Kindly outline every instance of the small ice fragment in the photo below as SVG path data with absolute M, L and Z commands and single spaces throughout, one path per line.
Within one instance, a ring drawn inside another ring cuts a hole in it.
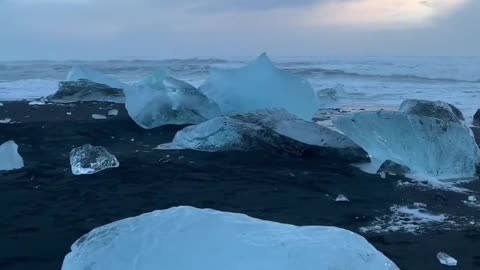
M 416 203 L 412 204 L 416 207 L 422 208 L 426 208 L 427 206 L 427 204 L 418 202 L 414 202 Z
M 136 140 L 133 138 L 129 141 L 134 142 Z
M 457 266 L 457 260 L 445 253 L 441 252 L 437 253 L 437 258 L 440 262 L 442 264 L 448 266 Z
M 15 142 L 11 140 L 6 142 L 1 145 L 0 146 L 0 171 L 6 171 L 11 170 L 20 169 L 24 167 L 24 163 L 23 159 L 18 152 L 18 146 Z
M 386 179 L 386 172 L 380 172 L 379 174 L 382 179 Z
M 341 194 L 339 194 L 336 199 L 336 202 L 350 202 L 350 201 L 345 195 Z
M 104 120 L 108 118 L 104 115 L 96 114 L 92 114 L 92 118 L 98 120 Z
M 75 175 L 93 174 L 106 169 L 111 168 L 119 167 L 119 163 L 115 156 L 109 153 L 106 148 L 99 146 L 94 146 L 87 144 L 80 147 L 73 149 L 70 153 L 70 160 L 72 173 Z
M 72 115 L 72 113 L 70 112 L 66 112 L 67 115 Z
M 6 124 L 11 122 L 13 120 L 9 118 L 4 118 L 6 119 L 0 120 L 0 124 Z
M 4 106 L 4 104 L 2 103 L 0 103 L 0 106 Z
M 44 105 L 46 104 L 45 101 L 41 100 L 35 100 L 30 102 L 29 101 L 28 105 Z
M 108 113 L 109 116 L 117 116 L 119 112 L 117 109 L 111 109 L 113 110 L 109 110 Z
M 473 196 L 469 196 L 468 199 L 469 202 L 473 202 L 474 203 L 478 201 L 476 197 L 472 195 Z

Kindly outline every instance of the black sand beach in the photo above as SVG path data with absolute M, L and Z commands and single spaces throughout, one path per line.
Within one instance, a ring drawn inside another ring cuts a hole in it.
M 122 104 L 86 103 L 70 105 L 52 105 L 30 106 L 25 102 L 4 102 L 0 109 L 0 119 L 11 118 L 14 124 L 0 124 L 0 142 L 14 139 L 25 162 L 25 169 L 0 174 L 0 265 L 1 270 L 61 269 L 63 259 L 75 240 L 96 227 L 124 218 L 159 209 L 182 205 L 244 213 L 258 218 L 298 225 L 321 225 L 342 227 L 363 235 L 378 249 L 384 253 L 403 270 L 424 270 L 451 269 L 440 264 L 436 258 L 437 251 L 447 252 L 458 260 L 460 265 L 452 269 L 479 270 L 480 265 L 480 208 L 468 207 L 462 201 L 467 199 L 467 194 L 421 188 L 409 185 L 397 186 L 398 177 L 389 176 L 385 179 L 375 175 L 369 175 L 349 165 L 346 161 L 327 152 L 297 157 L 266 152 L 244 153 L 237 152 L 205 153 L 190 151 L 165 151 L 151 150 L 159 144 L 169 142 L 180 127 L 169 126 L 147 131 L 137 126 L 128 116 Z M 456 229 L 431 228 L 418 235 L 406 233 L 361 233 L 358 228 L 371 224 L 377 217 L 389 214 L 391 205 L 408 205 L 416 202 L 425 203 L 432 212 L 468 218 L 478 223 Z M 118 158 L 121 167 L 86 176 L 73 176 L 70 170 L 69 152 L 73 148 L 87 143 L 104 146 Z M 92 114 L 106 114 L 112 107 L 119 110 L 118 116 L 108 116 L 109 120 L 94 120 Z M 480 180 L 465 185 L 477 195 L 480 190 Z M 335 197 L 341 193 L 348 197 L 352 203 L 335 203 Z

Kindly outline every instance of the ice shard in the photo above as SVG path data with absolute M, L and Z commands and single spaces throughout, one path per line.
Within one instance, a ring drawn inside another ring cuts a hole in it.
M 18 146 L 15 142 L 11 140 L 6 142 L 1 145 L 0 146 L 0 171 L 6 171 L 20 169 L 24 167 L 24 161 L 22 157 L 20 155 L 18 151 Z
M 95 229 L 75 242 L 63 262 L 62 270 L 108 269 L 123 270 L 149 270 L 164 269 L 187 270 L 221 270 L 230 269 L 243 270 L 247 269 L 266 270 L 333 269 L 364 270 L 400 270 L 396 265 L 361 236 L 352 232 L 334 227 L 308 226 L 303 227 L 260 220 L 241 214 L 228 213 L 207 209 L 198 209 L 184 206 L 144 214 L 136 217 L 124 219 Z
M 282 108 L 306 120 L 311 120 L 315 112 L 318 107 L 313 89 L 307 81 L 288 72 L 277 68 L 271 61 L 266 54 L 262 54 L 253 62 L 242 68 L 227 70 L 214 69 L 210 71 L 210 75 L 205 84 L 200 87 L 200 90 L 219 105 L 223 112 L 230 113 L 240 113 L 265 109 L 278 109 Z
M 73 174 L 76 175 L 93 174 L 109 168 L 119 167 L 119 163 L 115 156 L 109 153 L 106 148 L 99 146 L 94 146 L 87 144 L 80 147 L 71 150 L 70 157 L 71 169 Z
M 144 128 L 149 129 L 170 124 L 178 125 L 191 124 L 198 124 L 219 115 L 220 109 L 217 104 L 209 99 L 197 89 L 188 83 L 178 80 L 167 75 L 164 71 L 160 70 L 148 77 L 138 84 L 125 90 L 126 98 L 126 108 L 131 118 L 139 125 Z
M 334 122 L 336 127 L 369 153 L 373 160 L 380 165 L 388 160 L 408 168 L 411 173 L 427 175 L 441 180 L 452 179 L 470 178 L 474 176 L 479 159 L 479 150 L 469 129 L 462 124 L 447 120 L 399 112 L 386 112 L 363 112 L 338 118 Z

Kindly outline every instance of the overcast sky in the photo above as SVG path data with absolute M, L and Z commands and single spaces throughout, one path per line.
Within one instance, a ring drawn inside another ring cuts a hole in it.
M 264 51 L 276 56 L 337 56 L 366 55 L 371 56 L 434 55 L 480 55 L 480 0 L 0 0 L 0 60 L 31 59 L 110 59 L 143 58 L 230 57 L 254 56 Z

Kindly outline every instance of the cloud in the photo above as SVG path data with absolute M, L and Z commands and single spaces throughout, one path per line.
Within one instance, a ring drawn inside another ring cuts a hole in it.
M 120 58 L 124 56 L 163 58 L 205 56 L 211 57 L 252 56 L 264 51 L 279 55 L 367 55 L 384 54 L 399 55 L 480 54 L 478 31 L 480 7 L 480 1 L 473 0 L 275 0 L 70 0 L 0 0 L 0 25 L 9 27 L 1 27 L 0 59 L 23 58 Z
M 399 28 L 423 26 L 432 22 L 432 20 L 440 16 L 447 16 L 466 4 L 468 0 L 372 0 L 359 0 L 355 1 L 331 1 L 325 4 L 319 5 L 314 9 L 309 17 L 309 22 L 318 25 L 332 25 L 349 26 L 368 27 L 376 29 L 383 28 Z

